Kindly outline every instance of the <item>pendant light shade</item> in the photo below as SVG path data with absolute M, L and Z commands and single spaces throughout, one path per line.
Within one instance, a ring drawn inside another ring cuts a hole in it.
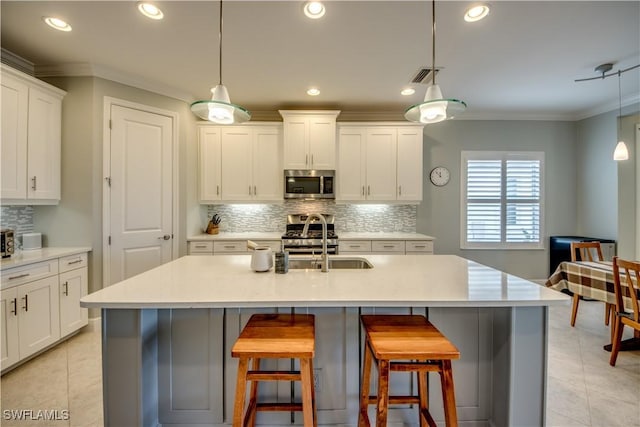
M 614 151 L 613 158 L 616 161 L 621 161 L 628 160 L 629 156 L 628 150 L 626 145 L 624 141 L 620 139 L 617 144 Z M 619 98 L 619 116 L 617 120 L 618 126 L 618 135 L 621 139 L 621 122 L 622 118 L 621 101 L 621 72 L 619 69 L 618 74 Z
M 242 123 L 250 120 L 251 116 L 250 112 L 243 107 L 231 103 L 227 88 L 222 83 L 222 1 L 220 1 L 219 26 L 219 84 L 215 87 L 211 89 L 212 95 L 211 100 L 194 101 L 191 105 L 192 112 L 202 119 L 218 124 L 226 125 Z
M 408 108 L 405 112 L 405 117 L 408 121 L 428 124 L 437 123 L 452 118 L 465 111 L 467 106 L 465 102 L 457 99 L 443 97 L 441 89 L 435 82 L 435 77 L 437 73 L 435 66 L 435 46 L 436 32 L 435 9 L 435 0 L 432 0 L 432 67 L 431 69 L 432 79 L 431 83 L 427 89 L 423 103 L 416 104 Z

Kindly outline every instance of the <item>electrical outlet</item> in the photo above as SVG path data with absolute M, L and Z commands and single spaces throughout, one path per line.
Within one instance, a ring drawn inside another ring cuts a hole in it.
M 319 393 L 321 390 L 321 382 L 320 377 L 321 379 L 320 373 L 321 375 L 321 369 L 314 369 L 313 378 L 313 385 L 316 393 Z

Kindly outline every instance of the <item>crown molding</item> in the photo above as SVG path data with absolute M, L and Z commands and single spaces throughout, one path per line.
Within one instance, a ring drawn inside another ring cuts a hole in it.
M 612 111 L 619 109 L 619 103 L 614 101 L 606 104 L 603 104 L 599 107 L 594 109 L 586 110 L 577 114 L 574 120 L 578 121 L 586 119 L 594 116 Z M 640 103 L 640 94 L 636 94 L 621 99 L 621 106 L 624 107 L 638 103 Z
M 1 48 L 1 53 L 0 55 L 2 63 L 29 75 L 31 76 L 35 75 L 34 67 L 34 63 L 31 62 L 23 58 L 4 48 Z
M 192 94 L 179 90 L 171 86 L 152 81 L 142 77 L 128 73 L 122 72 L 106 66 L 98 64 L 84 63 L 64 63 L 66 64 L 44 65 L 37 65 L 35 68 L 35 77 L 97 77 L 145 90 L 189 103 L 193 102 L 195 99 Z

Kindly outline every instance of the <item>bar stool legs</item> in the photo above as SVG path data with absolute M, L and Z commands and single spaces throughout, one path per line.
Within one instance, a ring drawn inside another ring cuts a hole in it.
M 434 327 L 422 316 L 372 316 L 362 315 L 361 319 L 366 333 L 364 354 L 362 383 L 358 423 L 360 427 L 370 426 L 367 409 L 370 404 L 376 404 L 376 427 L 387 426 L 388 405 L 395 403 L 413 403 L 419 406 L 420 427 L 437 427 L 428 409 L 427 373 L 432 371 L 440 374 L 446 426 L 457 426 L 457 417 L 451 359 L 459 359 L 459 351 Z M 418 396 L 389 396 L 389 376 L 391 371 L 404 372 L 416 372 L 418 379 Z M 369 396 L 371 369 L 374 361 L 378 366 L 378 387 L 376 396 Z

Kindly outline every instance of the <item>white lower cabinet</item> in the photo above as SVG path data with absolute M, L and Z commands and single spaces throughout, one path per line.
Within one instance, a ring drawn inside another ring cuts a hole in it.
M 3 371 L 50 346 L 84 326 L 88 323 L 87 309 L 80 307 L 80 298 L 87 294 L 87 253 L 7 269 L 2 271 L 1 312 L 1 345 L 0 368 Z
M 394 255 L 428 255 L 433 254 L 433 241 L 429 240 L 420 241 L 412 240 L 400 240 L 396 239 L 382 240 L 359 240 L 339 239 L 339 254 L 344 255 L 364 255 L 371 254 Z
M 247 240 L 219 240 L 217 241 L 188 241 L 188 255 L 215 255 L 248 254 Z M 250 239 L 261 246 L 267 246 L 271 248 L 273 252 L 278 252 L 281 250 L 282 244 L 281 240 L 270 240 Z

